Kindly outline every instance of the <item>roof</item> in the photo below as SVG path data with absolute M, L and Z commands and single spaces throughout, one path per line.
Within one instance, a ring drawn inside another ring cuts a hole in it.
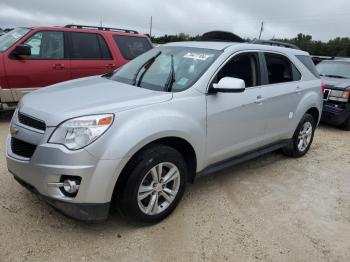
M 205 41 L 186 41 L 182 42 L 175 42 L 166 44 L 165 46 L 175 46 L 190 47 L 201 48 L 217 50 L 223 50 L 229 47 L 234 45 L 238 45 L 240 43 L 228 42 L 223 42 Z
M 350 62 L 350 58 L 333 58 L 331 59 L 324 60 L 321 62 L 348 62 L 348 63 Z
M 189 41 L 185 42 L 176 42 L 167 44 L 164 46 L 179 46 L 186 47 L 203 48 L 217 50 L 224 50 L 228 49 L 232 47 L 238 47 L 241 49 L 253 50 L 254 49 L 270 51 L 281 52 L 296 55 L 309 55 L 308 53 L 297 49 L 288 48 L 284 47 L 276 46 L 265 45 L 249 43 L 245 43 L 225 42 L 216 42 L 212 41 L 208 42 L 202 41 Z

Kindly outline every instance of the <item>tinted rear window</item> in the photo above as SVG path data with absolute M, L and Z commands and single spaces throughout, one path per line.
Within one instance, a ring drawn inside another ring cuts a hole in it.
M 111 55 L 105 42 L 105 41 L 101 35 L 92 33 L 77 33 L 73 32 L 75 33 L 71 33 L 71 38 L 72 44 L 71 53 L 70 55 L 72 59 L 93 60 L 97 60 L 112 59 Z
M 119 35 L 114 35 L 113 37 L 123 57 L 127 60 L 131 60 L 151 49 L 153 48 L 147 38 L 143 37 L 135 37 Z
M 297 55 L 296 57 L 304 64 L 315 77 L 320 78 L 319 73 L 318 73 L 314 63 L 311 58 L 310 56 L 302 55 Z
M 276 84 L 281 83 L 290 82 L 294 81 L 293 74 L 293 69 L 291 61 L 286 57 L 278 54 L 270 53 L 265 53 L 265 56 L 268 73 L 269 84 Z

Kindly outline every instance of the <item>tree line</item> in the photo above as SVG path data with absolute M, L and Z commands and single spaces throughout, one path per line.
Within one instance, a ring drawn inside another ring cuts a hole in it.
M 350 37 L 339 37 L 332 39 L 327 42 L 313 40 L 311 35 L 301 34 L 300 32 L 295 38 L 287 39 L 288 38 L 280 39 L 271 39 L 274 40 L 293 44 L 297 46 L 301 49 L 308 52 L 313 55 L 319 56 L 342 57 L 350 57 Z M 200 37 L 199 35 L 193 36 L 183 33 L 175 35 L 167 35 L 156 37 L 152 37 L 152 42 L 160 44 L 169 43 L 167 42 L 190 41 L 195 40 Z M 249 39 L 244 39 L 248 42 L 252 41 Z

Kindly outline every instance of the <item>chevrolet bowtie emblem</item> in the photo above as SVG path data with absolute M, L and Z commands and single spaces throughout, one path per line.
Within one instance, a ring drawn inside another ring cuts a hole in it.
M 13 125 L 10 126 L 10 131 L 11 135 L 16 135 L 18 133 L 18 129 Z

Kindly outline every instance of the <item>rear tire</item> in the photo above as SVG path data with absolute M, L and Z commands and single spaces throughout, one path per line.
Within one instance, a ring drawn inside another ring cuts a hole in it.
M 139 153 L 129 166 L 129 170 L 126 170 L 129 175 L 120 198 L 117 203 L 122 214 L 129 221 L 138 224 L 154 224 L 166 218 L 175 209 L 182 197 L 184 192 L 187 179 L 187 167 L 182 155 L 176 150 L 170 147 L 162 145 L 156 145 L 147 148 Z
M 309 114 L 305 114 L 298 125 L 291 141 L 284 149 L 283 147 L 283 153 L 287 156 L 296 158 L 304 156 L 309 150 L 312 143 L 313 142 L 314 134 L 316 126 L 316 120 Z

